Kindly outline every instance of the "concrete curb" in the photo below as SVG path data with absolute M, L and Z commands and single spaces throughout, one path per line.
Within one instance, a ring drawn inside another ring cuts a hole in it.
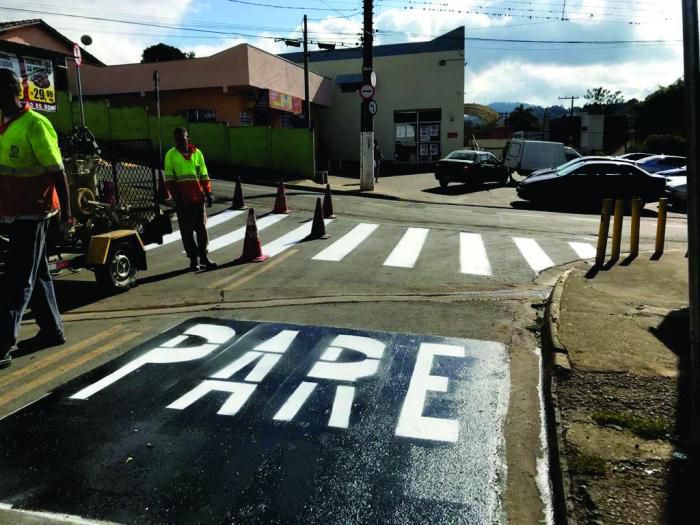
M 543 357 L 543 386 L 549 448 L 550 477 L 552 488 L 554 519 L 555 523 L 565 525 L 577 525 L 571 516 L 571 488 L 566 457 L 566 450 L 557 397 L 557 377 L 566 376 L 571 372 L 571 366 L 566 349 L 562 344 L 559 337 L 559 324 L 562 294 L 567 280 L 574 268 L 570 268 L 560 275 L 548 300 L 545 312 L 545 323 L 542 335 Z
M 512 210 L 517 209 L 510 206 L 502 206 L 490 204 L 457 203 L 449 202 L 438 202 L 397 196 L 384 193 L 368 192 L 363 192 L 359 190 L 340 190 L 331 188 L 334 194 L 338 194 L 362 197 L 384 200 L 408 202 L 417 204 L 440 205 L 455 206 L 472 207 L 496 209 L 507 209 Z M 325 189 L 325 184 L 318 187 L 309 186 L 285 182 L 285 188 L 300 191 L 307 191 L 319 193 L 324 193 Z M 251 179 L 244 182 L 259 185 L 276 187 L 276 184 L 268 180 L 259 180 Z

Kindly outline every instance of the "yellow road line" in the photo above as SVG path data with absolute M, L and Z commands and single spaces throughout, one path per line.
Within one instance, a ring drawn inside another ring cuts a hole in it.
M 142 335 L 138 333 L 128 333 L 112 341 L 106 345 L 98 348 L 84 355 L 61 368 L 57 368 L 50 372 L 42 375 L 31 382 L 26 383 L 15 389 L 0 396 L 0 406 L 5 404 L 29 392 L 50 382 L 56 378 L 112 350 L 120 345 Z
M 0 388 L 3 388 L 35 372 L 43 369 L 66 357 L 81 351 L 86 348 L 103 340 L 122 330 L 124 326 L 120 323 L 110 328 L 80 342 L 40 359 L 35 362 L 6 375 L 0 373 Z
M 285 260 L 299 251 L 296 249 L 292 249 L 285 254 L 264 265 L 263 267 L 241 279 L 224 288 L 224 290 L 228 291 L 233 289 L 246 283 L 253 279 L 257 276 L 273 268 L 278 265 Z
M 250 271 L 251 271 L 257 267 L 253 264 L 249 264 L 248 266 L 234 273 L 212 283 L 207 286 L 208 289 L 217 289 L 221 286 L 226 284 L 233 280 Z

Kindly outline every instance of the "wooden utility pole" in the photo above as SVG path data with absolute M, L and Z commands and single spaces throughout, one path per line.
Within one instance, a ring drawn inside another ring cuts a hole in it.
M 374 189 L 374 138 L 373 117 L 369 110 L 370 99 L 363 98 L 361 106 L 361 140 L 360 163 L 360 191 L 370 191 Z M 363 0 L 363 13 L 364 17 L 363 32 L 363 59 L 362 72 L 363 86 L 371 85 L 373 68 L 373 0 Z
M 691 404 L 690 420 L 691 433 L 690 437 L 692 459 L 696 469 L 700 463 L 700 307 L 700 194 L 700 184 L 698 180 L 700 165 L 700 130 L 698 129 L 700 117 L 700 56 L 698 40 L 698 0 L 682 0 L 682 10 L 684 45 L 685 114 L 687 134 L 687 158 L 688 254 L 689 282 L 690 348 Z
M 309 92 L 309 69 L 308 58 L 309 60 L 308 40 L 307 15 L 304 15 L 303 20 L 303 44 L 304 66 L 304 85 L 305 93 L 304 112 L 306 117 L 307 127 L 311 130 L 311 110 Z
M 574 111 L 574 100 L 581 98 L 577 96 L 567 96 L 563 97 L 559 97 L 559 100 L 571 100 L 570 112 L 569 129 L 569 145 L 573 146 L 573 142 L 574 134 L 573 132 L 574 128 L 574 119 L 573 115 Z

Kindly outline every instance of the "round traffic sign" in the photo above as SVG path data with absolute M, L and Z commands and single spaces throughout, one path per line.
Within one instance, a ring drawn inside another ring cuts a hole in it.
M 375 92 L 374 87 L 370 84 L 364 84 L 360 89 L 360 95 L 361 95 L 363 99 L 370 99 L 374 96 Z
M 377 113 L 378 107 L 376 100 L 370 100 L 368 104 L 368 110 L 371 115 L 375 115 Z

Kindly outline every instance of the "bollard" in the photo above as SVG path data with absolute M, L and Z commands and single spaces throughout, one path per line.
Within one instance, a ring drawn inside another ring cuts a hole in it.
M 620 257 L 621 242 L 623 223 L 625 201 L 621 199 L 616 199 L 614 206 L 614 217 L 612 241 L 611 258 L 612 261 L 617 261 Z
M 638 256 L 639 250 L 640 220 L 642 206 L 642 202 L 640 198 L 634 197 L 631 203 L 631 221 L 630 244 L 630 250 L 629 248 L 630 257 L 634 257 Z
M 660 256 L 664 251 L 667 210 L 667 198 L 660 198 L 659 201 L 658 212 L 657 227 L 655 249 L 655 255 Z
M 596 266 L 602 266 L 605 260 L 605 256 L 607 244 L 607 239 L 609 230 L 610 220 L 613 204 L 613 199 L 604 199 L 602 204 L 601 219 L 599 229 L 596 258 Z

